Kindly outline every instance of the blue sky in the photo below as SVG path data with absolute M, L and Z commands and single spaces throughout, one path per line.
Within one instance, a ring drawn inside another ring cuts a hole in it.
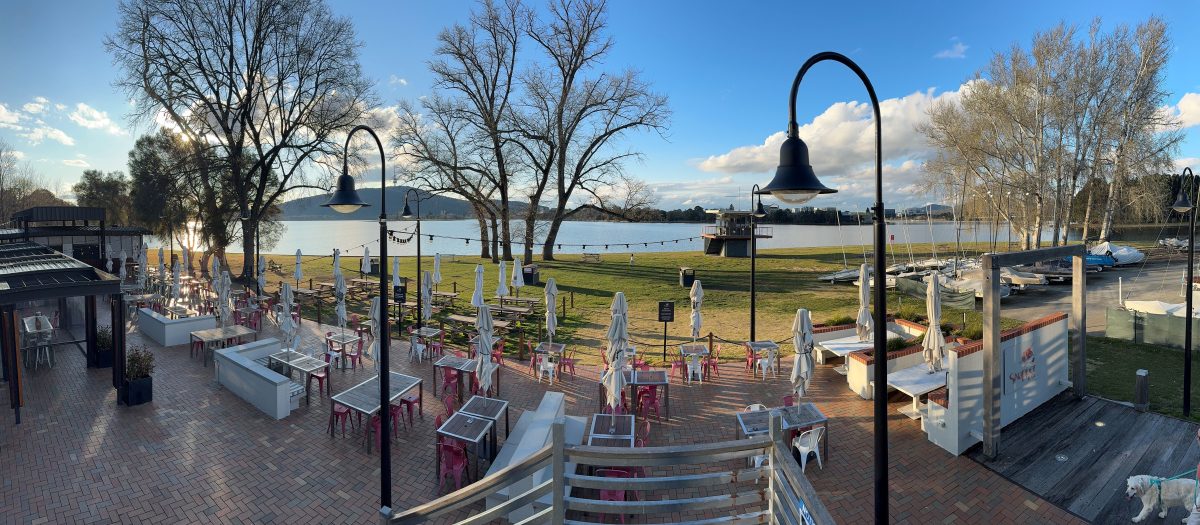
M 1200 12 L 1189 2 L 1012 2 L 1002 5 L 949 2 L 923 3 L 920 8 L 905 2 L 879 3 L 871 13 L 834 2 L 614 2 L 610 4 L 609 33 L 617 43 L 605 66 L 611 70 L 635 67 L 669 99 L 673 115 L 666 138 L 653 134 L 633 135 L 622 145 L 645 153 L 643 159 L 627 166 L 627 171 L 653 183 L 664 207 L 745 201 L 751 185 L 770 181 L 778 134 L 785 128 L 788 88 L 798 66 L 813 53 L 826 50 L 842 51 L 860 64 L 870 77 L 883 104 L 889 207 L 922 204 L 930 199 L 911 184 L 920 175 L 920 159 L 929 151 L 912 131 L 933 98 L 950 96 L 997 51 L 1028 44 L 1034 33 L 1064 21 L 1086 27 L 1092 18 L 1102 16 L 1106 28 L 1159 15 L 1168 22 L 1174 46 L 1167 77 L 1168 103 L 1190 124 L 1180 163 L 1196 166 L 1200 161 L 1200 72 L 1200 36 L 1189 30 L 1200 25 Z M 6 2 L 0 9 L 0 47 L 4 57 L 0 79 L 0 135 L 42 174 L 51 187 L 66 196 L 83 169 L 126 170 L 127 153 L 137 136 L 150 130 L 149 123 L 127 121 L 127 97 L 112 87 L 116 72 L 102 46 L 103 37 L 115 27 L 116 8 L 110 2 L 64 1 L 47 2 Z M 391 2 L 356 0 L 331 2 L 334 11 L 352 18 L 362 42 L 361 61 L 385 106 L 429 93 L 431 79 L 426 67 L 440 28 L 466 19 L 473 2 Z M 821 135 L 808 141 L 826 146 L 823 158 L 814 146 L 814 165 L 827 184 L 836 184 L 842 191 L 812 204 L 863 208 L 873 187 L 865 165 L 871 159 L 864 89 L 849 71 L 834 63 L 814 67 L 801 87 L 798 113 L 805 132 Z

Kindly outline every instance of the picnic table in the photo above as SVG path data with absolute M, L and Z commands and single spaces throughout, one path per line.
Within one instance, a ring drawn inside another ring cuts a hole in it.
M 498 440 L 497 429 L 500 416 L 503 412 L 506 428 L 506 440 L 510 434 L 509 417 L 509 403 L 504 400 L 475 395 L 471 398 L 458 411 L 492 420 L 493 424 L 491 430 L 491 449 L 490 459 L 494 460 L 498 452 Z
M 601 262 L 601 257 L 599 253 L 585 253 L 587 252 L 581 254 L 581 262 Z
M 521 316 L 530 315 L 532 312 L 532 308 L 520 306 L 506 306 L 502 305 L 488 305 L 489 309 L 496 312 Z
M 453 306 L 454 300 L 458 298 L 459 294 L 454 292 L 432 291 L 431 296 L 435 303 L 441 300 L 445 302 L 448 306 Z
M 541 303 L 542 299 L 534 297 L 502 296 L 497 296 L 501 306 L 503 306 L 507 303 L 512 303 L 532 309 L 537 307 Z
M 588 441 L 588 446 L 624 447 L 631 448 L 635 447 L 634 424 L 634 415 L 630 414 L 616 415 L 602 413 L 593 415 L 591 430 Z
M 382 406 L 380 395 L 379 376 L 377 375 L 338 394 L 331 397 L 331 418 L 333 407 L 339 404 L 364 415 L 369 418 L 379 412 Z M 389 372 L 389 404 L 415 388 L 419 391 L 419 400 L 423 403 L 423 387 L 421 379 L 396 372 Z M 371 451 L 371 425 L 364 425 L 365 437 L 367 452 Z M 334 428 L 330 425 L 329 429 L 332 435 Z
M 314 358 L 305 354 L 291 350 L 285 350 L 268 356 L 269 360 L 280 364 L 287 368 L 290 379 L 292 369 L 301 371 L 305 376 L 305 398 L 306 404 L 310 404 L 310 395 L 308 387 L 308 376 L 323 369 L 327 368 L 330 364 L 323 360 Z M 331 376 L 326 379 L 332 381 Z
M 943 360 L 943 370 L 933 373 L 929 372 L 928 365 L 924 363 L 906 368 L 902 370 L 887 373 L 887 385 L 912 397 L 912 407 L 903 407 L 897 410 L 911 419 L 915 420 L 922 417 L 923 407 L 920 401 L 921 396 L 945 386 L 947 382 L 947 373 L 945 361 Z
M 358 342 L 362 339 L 353 333 L 347 332 L 340 332 L 326 337 L 326 340 L 339 346 L 340 359 L 339 368 L 344 370 L 346 367 L 346 347 L 351 344 Z
M 199 341 L 203 343 L 202 357 L 205 368 L 211 359 L 214 350 L 214 346 L 235 339 L 239 339 L 248 335 L 254 335 L 257 340 L 257 332 L 250 328 L 240 325 L 232 325 L 223 327 L 194 331 L 190 333 L 191 339 Z
M 831 353 L 838 357 L 845 359 L 850 353 L 863 350 L 874 348 L 874 341 L 860 341 L 856 334 L 855 335 L 824 341 L 815 344 L 814 348 L 823 352 Z M 847 365 L 844 363 L 834 368 L 834 371 L 842 375 L 847 375 Z M 888 336 L 889 340 L 901 337 L 900 335 L 889 331 Z M 821 357 L 820 362 L 824 361 L 822 352 L 818 352 L 818 356 Z
M 468 316 L 456 314 L 451 314 L 446 316 L 447 320 L 461 325 L 465 325 L 473 327 L 475 322 L 475 318 Z M 500 320 L 493 320 L 493 327 L 498 330 L 509 328 L 510 324 L 508 321 Z
M 736 414 L 739 430 L 747 437 L 769 433 L 770 417 L 773 412 L 779 412 L 782 418 L 782 430 L 789 430 L 814 426 L 819 424 L 824 427 L 824 447 L 823 458 L 828 459 L 829 436 L 828 431 L 828 418 L 811 402 L 803 402 L 792 406 L 747 412 L 740 412 Z
M 623 370 L 626 384 L 630 389 L 630 396 L 631 402 L 636 403 L 637 399 L 637 388 L 641 386 L 657 386 L 663 391 L 666 420 L 670 421 L 670 412 L 669 383 L 667 372 L 663 370 L 642 371 L 630 370 Z M 605 402 L 605 386 L 602 381 L 598 381 L 598 407 L 602 408 Z

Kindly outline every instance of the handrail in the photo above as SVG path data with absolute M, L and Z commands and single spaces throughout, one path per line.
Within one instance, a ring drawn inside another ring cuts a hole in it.
M 383 524 L 416 524 L 429 522 L 489 497 L 549 467 L 551 475 L 501 502 L 458 522 L 462 525 L 473 525 L 503 519 L 514 511 L 534 505 L 532 515 L 520 520 L 520 524 L 550 523 L 556 525 L 576 522 L 566 520 L 567 510 L 611 514 L 662 515 L 684 511 L 711 510 L 717 517 L 685 522 L 689 525 L 714 525 L 718 523 L 766 523 L 792 525 L 830 524 L 834 522 L 791 455 L 790 448 L 783 438 L 781 417 L 775 413 L 771 418 L 769 435 L 731 441 L 679 446 L 638 448 L 578 446 L 565 446 L 563 431 L 564 421 L 562 417 L 551 426 L 551 442 L 524 460 L 506 467 L 460 490 L 401 513 L 384 513 Z M 568 463 L 596 466 L 652 466 L 715 465 L 726 460 L 763 456 L 767 459 L 761 467 L 724 469 L 708 472 L 634 478 L 610 478 L 565 472 L 564 465 Z M 572 488 L 597 490 L 676 491 L 683 489 L 708 490 L 701 494 L 682 490 L 691 497 L 657 498 L 622 501 L 603 501 L 569 493 Z

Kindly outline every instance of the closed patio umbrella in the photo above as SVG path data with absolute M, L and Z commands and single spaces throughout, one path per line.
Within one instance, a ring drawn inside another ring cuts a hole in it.
M 123 249 L 120 254 L 118 273 L 120 279 L 123 283 L 126 278 L 126 264 L 127 254 Z
M 557 297 L 558 291 L 555 279 L 551 277 L 547 279 L 544 291 L 546 307 L 546 328 L 548 341 L 552 342 L 553 336 L 556 332 L 557 320 L 557 315 L 556 311 L 557 305 Z
M 381 347 L 380 326 L 381 328 L 380 305 L 380 296 L 374 296 L 371 301 L 370 314 L 371 326 L 371 330 L 373 337 L 369 353 L 377 368 L 379 365 L 379 354 Z
M 190 254 L 188 248 L 184 245 L 181 249 L 181 254 L 180 258 L 181 262 L 181 271 L 185 274 L 190 274 Z
M 297 328 L 291 316 L 292 315 L 287 315 L 285 310 L 285 314 L 280 316 L 279 323 L 280 329 L 284 336 L 284 342 L 285 346 L 294 350 L 299 351 L 298 345 L 295 344 L 297 331 Z
M 394 256 L 392 264 L 392 279 L 391 283 L 393 288 L 401 286 L 402 282 L 400 276 L 399 277 L 400 269 L 399 271 L 400 261 L 399 256 Z
M 106 258 L 104 266 L 106 272 L 111 273 L 112 273 L 112 263 L 111 259 Z
M 297 249 L 295 255 L 295 259 L 294 278 L 298 287 L 303 277 L 302 264 L 302 255 L 301 250 Z
M 702 325 L 701 309 L 704 293 L 700 280 L 695 280 L 692 286 L 689 294 L 691 305 L 691 315 L 690 324 L 692 331 L 692 339 L 699 338 Z
M 509 295 L 509 290 L 506 281 L 507 281 L 506 268 L 506 262 L 502 260 L 499 263 L 498 285 L 496 291 L 496 297 L 504 297 Z
M 859 295 L 859 301 L 860 305 L 857 316 L 856 325 L 856 334 L 859 340 L 864 342 L 873 340 L 872 329 L 873 321 L 870 309 L 870 293 L 871 283 L 869 266 L 865 264 L 860 265 Z
M 258 263 L 257 268 L 258 272 L 257 279 L 259 291 L 264 294 L 266 293 L 266 279 L 265 275 L 266 269 L 266 265 L 265 256 L 260 255 L 258 258 Z
M 421 306 L 422 310 L 421 313 L 422 317 L 425 321 L 429 321 L 432 316 L 432 295 L 430 277 L 430 271 L 424 271 L 420 290 L 422 303 Z
M 476 372 L 481 392 L 486 392 L 492 384 L 495 367 L 491 359 L 491 350 L 494 343 L 493 331 L 495 326 L 489 308 L 483 307 L 478 309 L 475 325 L 477 331 L 476 358 Z
M 334 248 L 333 255 L 333 269 L 334 275 L 338 275 L 342 274 L 342 270 L 340 264 L 340 250 Z
M 940 274 L 935 272 L 930 277 L 926 296 L 929 327 L 924 336 L 922 344 L 924 358 L 930 373 L 934 373 L 942 369 L 942 362 L 945 357 L 945 341 L 940 328 L 941 306 Z
M 602 375 L 601 382 L 605 387 L 606 401 L 606 405 L 612 408 L 614 413 L 621 408 L 621 404 L 622 392 L 626 385 L 623 372 L 625 367 L 625 353 L 623 347 L 618 346 L 612 354 L 616 357 L 610 362 L 610 368 Z
M 519 297 L 520 290 L 525 284 L 522 269 L 523 267 L 521 258 L 516 258 L 512 271 L 511 284 L 515 295 Z
M 146 284 L 147 260 L 146 252 L 144 250 L 140 250 L 138 256 L 138 288 L 144 288 Z
M 159 279 L 165 282 L 166 278 L 166 267 L 165 256 L 163 247 L 160 246 L 158 250 L 158 273 Z
M 369 247 L 364 247 L 364 250 L 362 258 L 360 262 L 360 272 L 365 275 L 369 274 L 371 273 L 370 254 Z
M 610 364 L 615 366 L 619 357 L 621 364 L 625 363 L 623 357 L 628 347 L 628 338 L 627 315 L 628 307 L 623 292 L 616 292 L 613 302 L 610 308 L 611 316 L 611 323 L 605 338 L 608 342 L 607 353 Z
M 794 392 L 798 398 L 805 396 L 812 378 L 815 366 L 812 354 L 813 348 L 813 328 L 810 314 L 808 310 L 802 308 L 797 310 L 795 318 L 792 326 L 793 342 L 796 350 L 791 377 Z
M 172 281 L 171 290 L 172 298 L 178 300 L 181 294 L 180 285 L 180 270 L 179 263 L 177 260 L 172 266 Z
M 211 263 L 210 282 L 217 283 L 220 277 L 220 261 L 218 257 L 214 254 L 210 254 L 211 258 Z
M 346 288 L 345 277 L 340 273 L 335 274 L 335 294 L 337 299 L 337 303 L 335 309 L 335 313 L 337 317 L 339 327 L 344 331 L 347 320 L 346 304 L 345 302 Z
M 442 280 L 442 276 L 440 272 L 441 260 L 440 252 L 434 255 L 433 267 L 432 280 L 436 291 L 436 287 Z
M 479 264 L 475 270 L 475 288 L 473 292 L 471 302 L 472 306 L 479 308 L 484 306 L 486 304 L 483 299 L 483 276 L 484 270 L 483 265 Z

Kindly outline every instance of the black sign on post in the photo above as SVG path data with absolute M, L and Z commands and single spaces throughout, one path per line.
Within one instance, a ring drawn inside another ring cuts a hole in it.
M 669 323 L 674 321 L 674 309 L 675 303 L 672 301 L 659 301 L 658 306 L 658 321 L 660 322 Z

